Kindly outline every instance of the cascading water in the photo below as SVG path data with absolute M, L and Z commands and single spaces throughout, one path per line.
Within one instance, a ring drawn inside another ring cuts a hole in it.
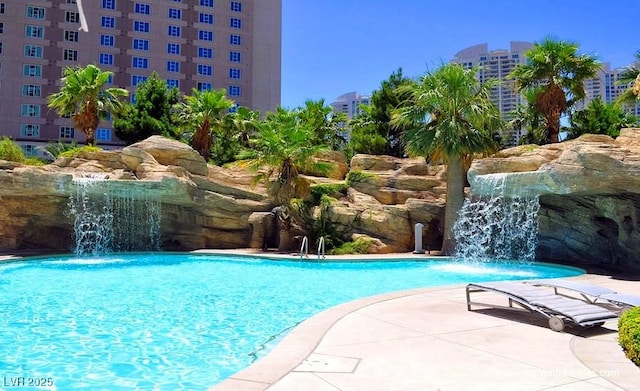
M 74 252 L 79 255 L 91 254 L 95 255 L 115 252 L 138 251 L 155 251 L 160 250 L 160 227 L 161 205 L 159 199 L 137 194 L 131 186 L 124 187 L 100 177 L 74 178 L 75 192 L 70 196 L 69 205 L 69 211 L 74 221 L 75 246 Z
M 506 196 L 505 176 L 500 174 L 485 175 L 480 185 L 485 188 L 477 193 L 484 195 L 474 195 L 466 200 L 454 225 L 454 232 L 457 245 L 456 250 L 456 258 L 466 261 L 505 260 L 530 262 L 534 260 L 538 233 L 538 212 L 540 208 L 538 195 L 518 195 Z

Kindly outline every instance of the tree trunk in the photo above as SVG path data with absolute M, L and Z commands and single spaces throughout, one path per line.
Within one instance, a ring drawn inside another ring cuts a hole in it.
M 551 111 L 548 120 L 548 124 L 547 124 L 549 132 L 548 137 L 548 143 L 558 143 L 559 141 L 560 124 L 561 110 L 559 109 Z
M 212 143 L 212 138 L 210 126 L 208 120 L 204 119 L 206 120 L 198 128 L 195 133 L 193 137 L 193 141 L 192 146 L 207 162 L 210 156 L 210 151 Z
M 442 251 L 444 255 L 449 255 L 453 254 L 456 245 L 453 231 L 453 227 L 464 201 L 464 187 L 466 178 L 465 175 L 466 172 L 463 160 L 459 157 L 450 156 L 447 165 L 447 187 L 443 239 Z
M 94 146 L 95 144 L 95 130 L 93 129 L 87 129 L 85 130 L 86 140 L 86 145 L 89 146 Z

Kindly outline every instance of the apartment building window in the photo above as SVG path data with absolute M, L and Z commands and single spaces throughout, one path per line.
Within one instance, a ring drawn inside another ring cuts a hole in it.
M 241 87 L 236 85 L 230 85 L 228 91 L 230 96 L 241 96 Z
M 213 24 L 214 22 L 214 16 L 213 14 L 205 13 L 201 13 L 203 12 L 199 13 L 199 22 L 202 23 L 209 24 Z
M 40 65 L 28 64 L 24 64 L 23 67 L 23 75 L 29 77 L 41 77 L 42 71 L 42 66 Z
M 213 87 L 211 82 L 198 82 L 197 85 L 197 90 L 200 91 L 211 91 Z
M 176 26 L 170 25 L 168 27 L 168 35 L 171 36 L 180 37 L 181 35 L 181 30 L 180 26 Z
M 241 70 L 237 68 L 230 68 L 229 71 L 229 78 L 232 79 L 240 79 L 241 77 Z
M 43 54 L 43 47 L 38 45 L 25 45 L 24 48 L 24 56 L 27 57 L 42 58 Z
M 23 96 L 34 97 L 40 97 L 41 95 L 41 87 L 40 85 L 28 84 L 23 84 L 22 87 L 22 94 Z
M 26 16 L 27 18 L 40 19 L 45 19 L 45 8 L 41 7 L 37 7 L 28 5 L 26 8 Z
M 137 84 L 145 82 L 147 79 L 147 77 L 146 76 L 138 75 L 132 75 L 132 86 L 136 86 Z
M 208 41 L 213 41 L 214 39 L 213 32 L 211 31 L 203 30 L 199 30 L 199 40 Z
M 40 115 L 40 105 L 34 104 L 22 104 L 21 107 L 21 115 L 25 117 L 39 117 Z
M 180 72 L 180 63 L 177 61 L 167 61 L 167 65 L 166 70 L 169 72 Z
M 99 63 L 102 65 L 113 65 L 114 61 L 114 55 L 110 53 L 100 53 L 99 56 Z
M 200 6 L 210 7 L 214 7 L 214 0 L 200 0 Z
M 168 79 L 166 80 L 167 84 L 167 88 L 169 89 L 174 88 L 179 88 L 179 80 L 177 79 Z
M 79 40 L 79 32 L 76 30 L 65 30 L 64 33 L 64 41 L 69 42 L 78 42 Z
M 109 74 L 107 80 L 106 84 L 111 85 L 113 84 L 113 75 L 111 74 Z
M 133 41 L 133 47 L 135 50 L 148 51 L 149 49 L 149 40 L 144 39 L 140 39 L 134 38 Z
M 168 17 L 171 19 L 181 19 L 181 11 L 180 9 L 170 8 L 168 10 Z
M 39 125 L 35 124 L 21 124 L 20 127 L 20 133 L 21 137 L 39 137 L 40 133 L 39 132 L 40 128 Z
M 231 34 L 230 37 L 230 44 L 233 45 L 241 45 L 242 40 L 240 35 Z
M 22 149 L 25 156 L 36 156 L 37 154 L 37 150 L 34 145 L 26 144 L 22 144 L 24 145 L 20 145 Z
M 230 26 L 231 28 L 240 29 L 242 28 L 242 20 L 237 18 L 230 18 Z
M 67 48 L 63 50 L 63 60 L 68 61 L 74 61 L 74 62 L 78 60 L 78 51 L 73 49 L 69 49 Z
M 0 22 L 0 34 L 3 34 L 4 32 L 4 22 Z
M 137 21 L 134 21 L 134 29 L 135 31 L 149 33 L 150 31 L 150 24 L 149 22 L 139 21 L 135 20 Z
M 212 48 L 198 47 L 198 57 L 205 58 L 213 58 L 213 50 Z
M 5 4 L 4 2 L 0 2 L 0 14 L 4 14 L 5 12 Z
M 65 126 L 61 126 L 59 129 L 59 138 L 64 139 L 73 139 L 75 136 L 75 131 L 73 127 Z
M 107 128 L 97 128 L 96 131 L 96 140 L 99 141 L 110 141 L 111 139 L 111 129 Z
M 230 6 L 231 11 L 236 12 L 242 12 L 242 3 L 241 3 L 237 1 L 231 1 Z
M 113 47 L 115 43 L 115 37 L 112 35 L 102 34 L 100 39 L 101 45 L 102 46 Z
M 25 28 L 25 37 L 32 38 L 43 38 L 44 36 L 44 27 L 42 26 L 28 25 Z
M 180 53 L 180 44 L 176 43 L 168 43 L 167 46 L 167 52 L 168 54 L 172 54 L 179 55 Z
M 209 76 L 213 75 L 212 74 L 212 66 L 210 65 L 197 64 L 197 69 L 198 75 Z
M 236 51 L 230 51 L 229 54 L 229 61 L 232 62 L 241 62 L 241 53 Z
M 4 43 L 0 42 L 0 54 L 2 54 L 3 50 L 3 44 Z
M 102 16 L 101 19 L 101 26 L 104 28 L 108 28 L 112 29 L 115 28 L 115 19 L 114 17 Z
M 105 9 L 115 9 L 115 0 L 102 0 L 102 8 Z
M 134 68 L 147 69 L 148 67 L 148 58 L 140 57 L 133 57 L 132 60 L 132 67 Z
M 65 13 L 65 22 L 70 23 L 79 23 L 79 12 L 67 11 Z
M 77 4 L 76 0 L 67 0 L 67 2 L 66 0 L 67 4 Z
M 134 8 L 134 13 L 150 15 L 151 13 L 150 5 L 146 3 L 135 3 Z

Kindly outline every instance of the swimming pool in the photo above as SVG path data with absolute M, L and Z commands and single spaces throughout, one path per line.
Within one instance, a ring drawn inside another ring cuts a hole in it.
M 277 261 L 250 257 L 160 253 L 104 256 L 96 258 L 61 257 L 0 264 L 0 342 L 3 354 L 0 358 L 0 372 L 5 378 L 44 379 L 60 390 L 85 387 L 91 389 L 206 389 L 249 365 L 264 354 L 289 330 L 303 320 L 322 310 L 353 299 L 391 291 L 440 285 L 503 279 L 547 278 L 582 274 L 578 269 L 541 264 L 508 264 L 472 265 L 445 261 L 315 262 Z

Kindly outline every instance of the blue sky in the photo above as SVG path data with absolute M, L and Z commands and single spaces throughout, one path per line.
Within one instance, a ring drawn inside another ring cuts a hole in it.
M 368 94 L 400 66 L 406 76 L 418 76 L 450 59 L 460 50 L 481 43 L 487 43 L 490 49 L 507 49 L 510 41 L 537 41 L 547 36 L 579 43 L 581 52 L 596 55 L 601 61 L 610 63 L 612 67 L 626 66 L 633 61 L 635 52 L 640 50 L 640 0 L 488 0 L 482 1 L 450 0 L 283 0 L 282 93 L 282 106 L 292 108 L 302 105 L 306 99 L 324 99 L 328 104 L 341 94 L 352 91 Z

